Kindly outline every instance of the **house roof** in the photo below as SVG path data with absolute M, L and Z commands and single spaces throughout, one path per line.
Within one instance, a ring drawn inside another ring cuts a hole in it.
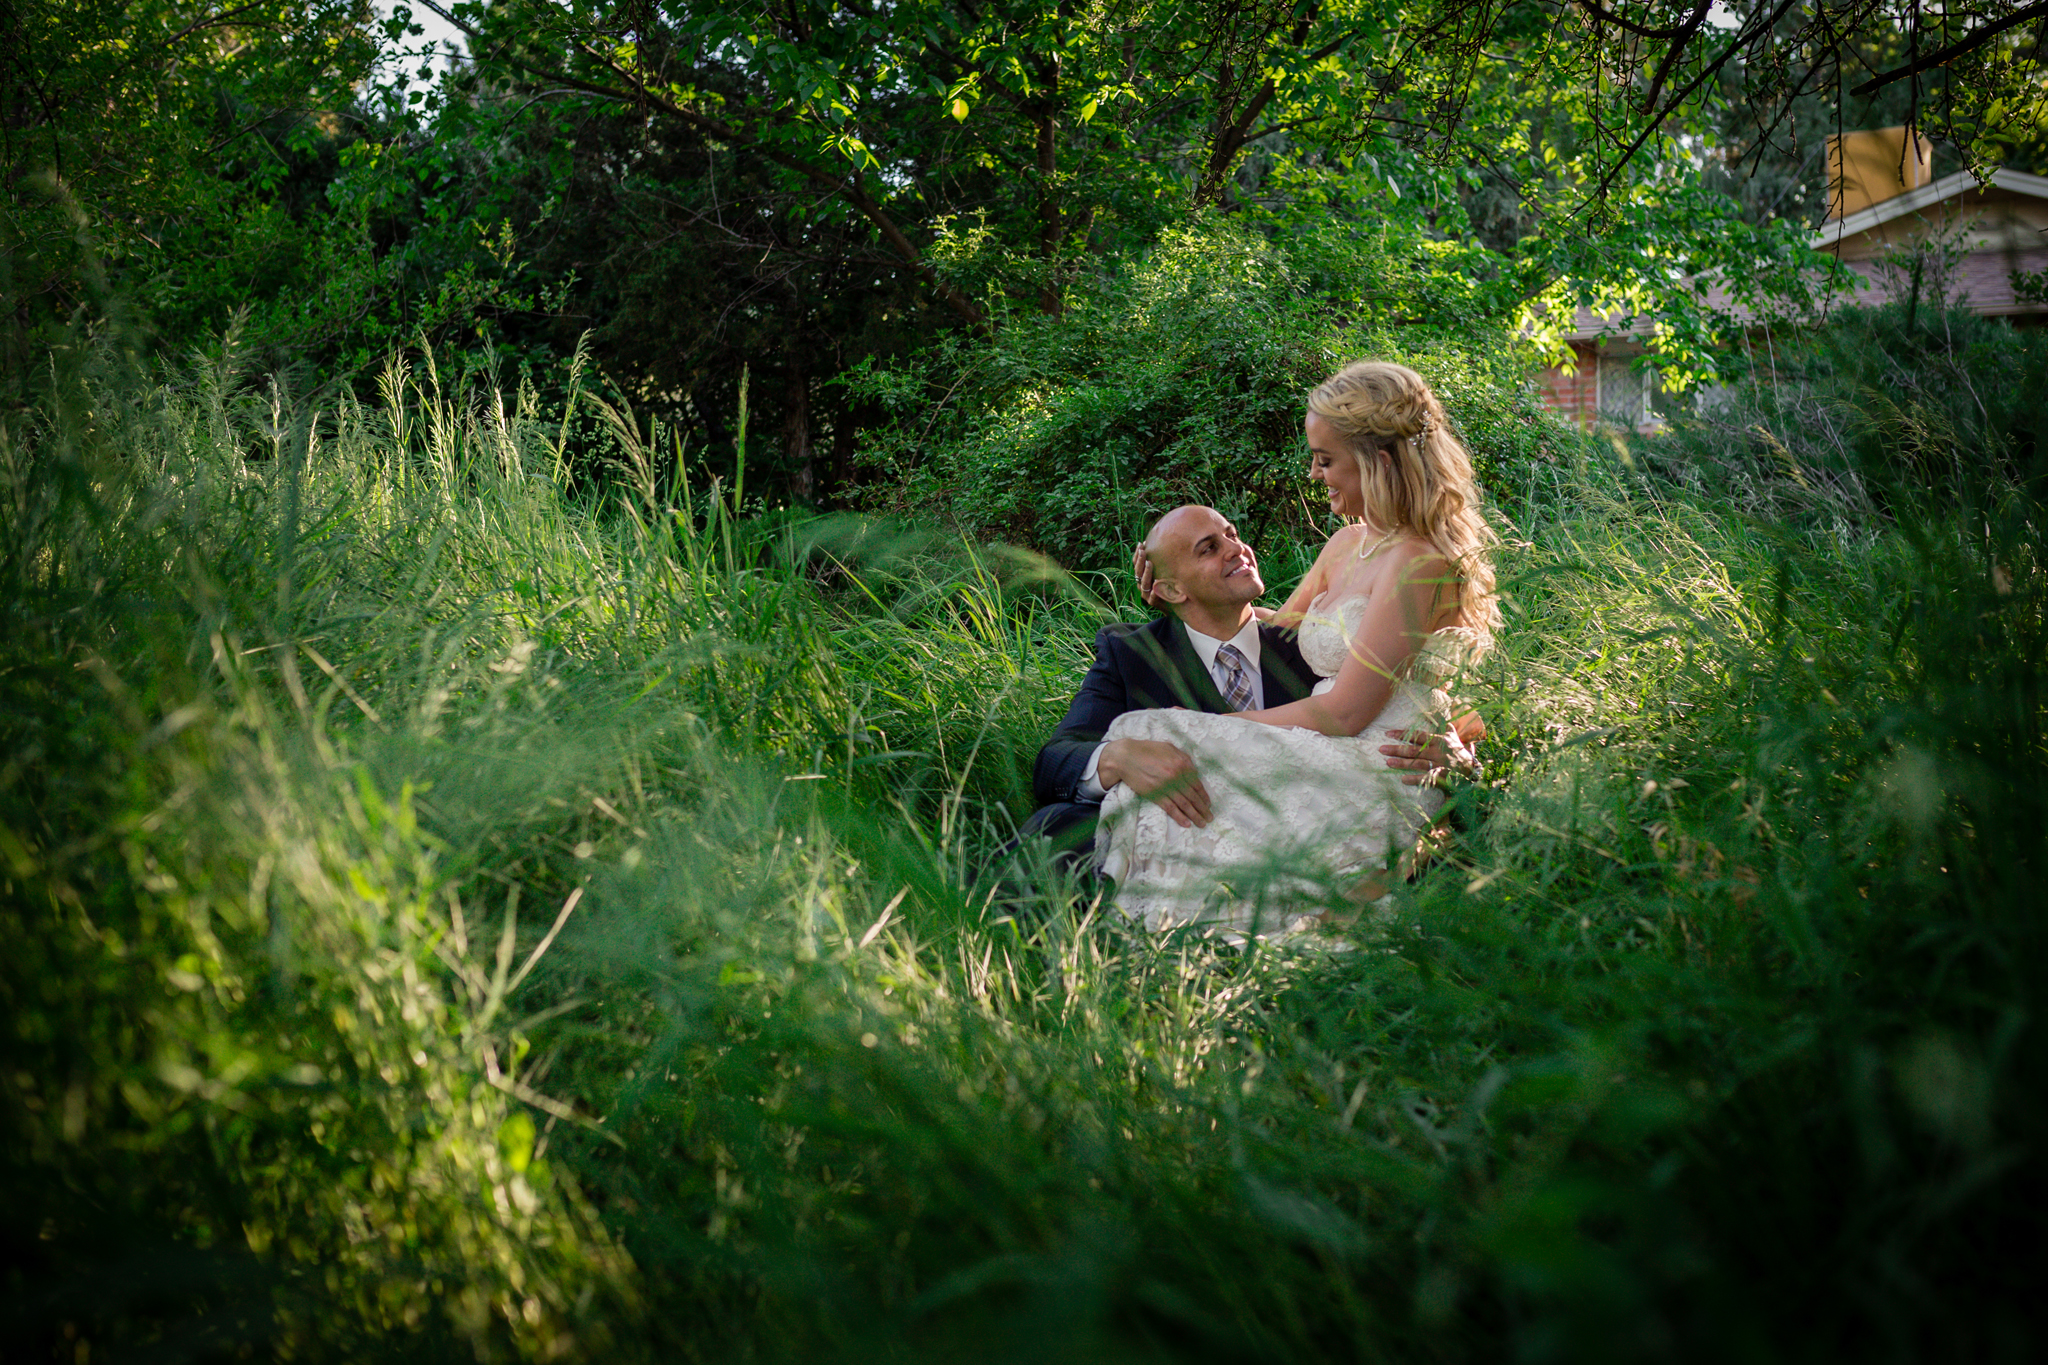
M 1838 221 L 1826 222 L 1810 240 L 1814 248 L 1837 250 L 1845 240 L 1963 195 L 2000 190 L 2026 197 L 2048 200 L 2048 178 L 2002 167 L 1992 172 L 1981 185 L 1969 171 L 1957 172 L 1881 202 Z M 1574 342 L 1646 340 L 1654 329 L 1654 318 L 1619 310 L 1602 315 L 1580 305 L 1565 339 Z M 2014 302 L 2005 274 L 2013 263 L 2000 260 L 1983 279 L 1966 281 L 1985 313 L 2002 314 L 2042 311 L 2041 306 Z M 1709 303 L 1725 304 L 1726 292 L 1709 282 Z M 1858 264 L 1857 270 L 1867 275 L 1867 268 Z
M 1839 220 L 1825 223 L 1812 239 L 1812 246 L 1824 249 L 1838 247 L 1843 240 L 1971 191 L 2004 190 L 2016 194 L 2048 200 L 2048 178 L 2001 167 L 1992 172 L 1980 188 L 1973 173 L 1961 171 L 1893 197 Z

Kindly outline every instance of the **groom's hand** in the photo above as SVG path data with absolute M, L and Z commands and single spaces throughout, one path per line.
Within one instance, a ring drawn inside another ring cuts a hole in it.
M 1169 742 L 1117 738 L 1105 745 L 1097 766 L 1097 779 L 1105 790 L 1123 782 L 1138 795 L 1155 803 L 1181 827 L 1205 827 L 1211 819 L 1210 799 L 1189 756 Z

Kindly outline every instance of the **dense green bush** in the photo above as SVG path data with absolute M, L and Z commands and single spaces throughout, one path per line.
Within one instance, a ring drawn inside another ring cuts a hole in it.
M 1537 404 L 1528 377 L 1537 359 L 1461 272 L 1486 266 L 1485 253 L 1389 229 L 1375 234 L 1337 227 L 1283 246 L 1227 225 L 1168 232 L 1154 249 L 1118 273 L 1096 279 L 1062 316 L 1017 315 L 988 343 L 944 342 L 916 364 L 867 374 L 863 389 L 886 404 L 893 420 L 868 436 L 870 456 L 894 468 L 897 483 L 877 498 L 879 505 L 940 515 L 965 530 L 1035 548 L 1076 569 L 1121 566 L 1150 520 L 1184 502 L 1214 504 L 1271 555 L 1319 541 L 1324 515 L 1304 499 L 1303 403 L 1308 390 L 1349 360 L 1374 356 L 1412 364 L 1436 386 L 1473 452 L 1482 484 L 1499 494 L 1523 494 L 1536 467 L 1555 461 L 1570 438 Z

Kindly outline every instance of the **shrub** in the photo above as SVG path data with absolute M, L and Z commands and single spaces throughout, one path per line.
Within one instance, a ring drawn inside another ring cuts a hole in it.
M 1349 360 L 1373 355 L 1412 364 L 1436 386 L 1473 451 L 1482 483 L 1498 496 L 1524 494 L 1533 468 L 1553 460 L 1573 438 L 1538 406 L 1527 377 L 1534 360 L 1499 317 L 1472 319 L 1469 295 L 1439 243 L 1331 235 L 1287 246 L 1213 224 L 1167 234 L 1148 255 L 1088 284 L 1060 317 L 1014 316 L 989 342 L 943 343 L 907 369 L 867 373 L 864 388 L 891 411 L 891 421 L 870 437 L 870 455 L 895 470 L 896 482 L 875 504 L 942 516 L 967 532 L 1034 548 L 1073 568 L 1120 568 L 1151 519 L 1184 502 L 1214 504 L 1271 556 L 1319 542 L 1321 515 L 1303 499 L 1305 457 L 1300 428 L 1306 391 Z

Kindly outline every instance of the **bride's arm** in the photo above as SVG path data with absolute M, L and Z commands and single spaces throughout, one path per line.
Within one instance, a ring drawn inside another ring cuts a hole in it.
M 1421 542 L 1395 549 L 1396 561 L 1388 565 L 1353 636 L 1349 655 L 1327 693 L 1263 710 L 1235 713 L 1242 718 L 1276 726 L 1309 728 L 1333 736 L 1355 736 L 1371 724 L 1385 706 L 1397 681 L 1442 612 L 1443 589 L 1450 570 L 1441 556 Z

